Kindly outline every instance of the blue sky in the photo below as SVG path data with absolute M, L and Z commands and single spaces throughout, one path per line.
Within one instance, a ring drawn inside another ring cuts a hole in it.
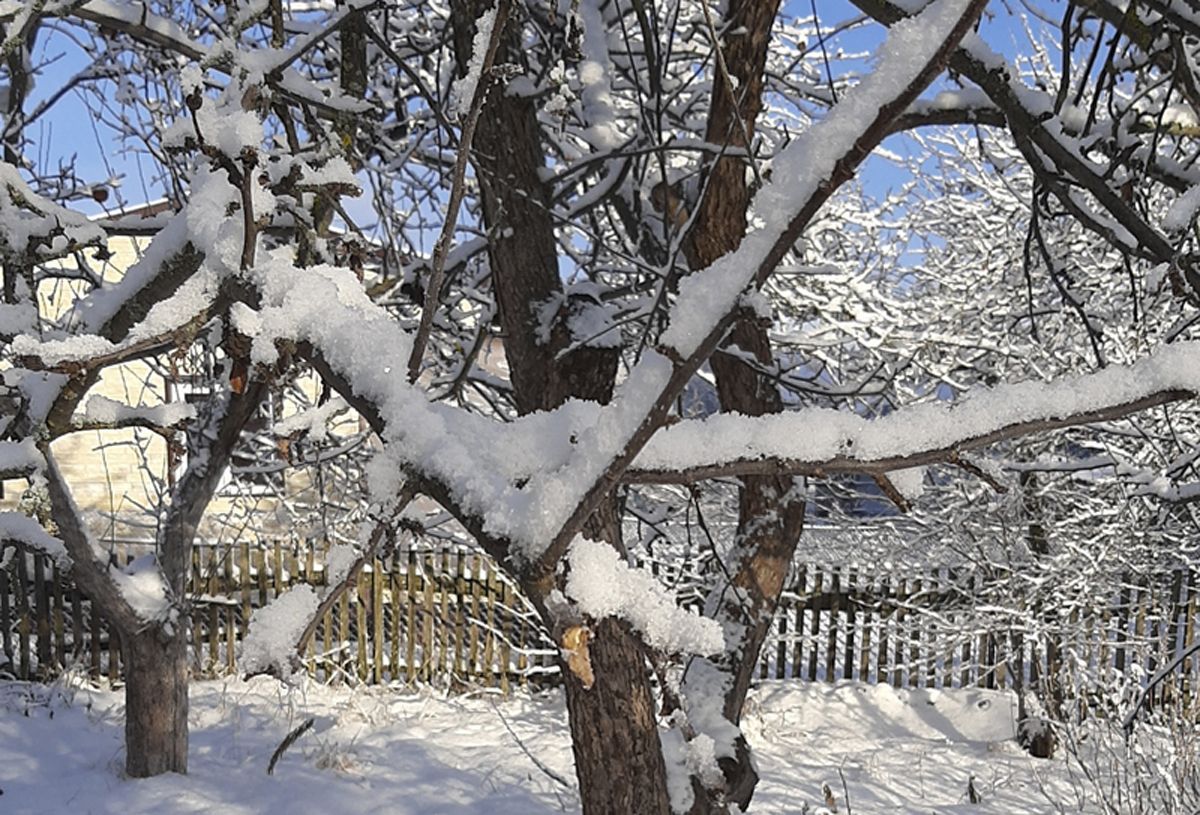
M 34 157 L 43 167 L 47 158 L 54 159 L 61 155 L 76 155 L 81 176 L 91 183 L 103 182 L 113 174 L 122 178 L 119 193 L 109 198 L 104 206 L 113 207 L 124 203 L 135 204 L 161 197 L 163 189 L 152 184 L 148 176 L 154 168 L 135 151 L 127 151 L 96 123 L 79 93 L 75 91 L 65 94 L 49 113 L 34 125 L 30 134 L 41 152 Z M 34 56 L 35 65 L 44 66 L 31 96 L 29 109 L 52 94 L 64 80 L 88 65 L 88 58 L 77 42 L 62 30 L 45 29 L 39 39 Z M 984 23 L 985 36 L 992 47 L 1008 55 L 1016 54 L 1020 31 L 1006 14 L 1002 13 Z M 905 179 L 891 163 L 876 158 L 870 161 L 862 177 L 868 193 L 878 198 Z M 861 53 L 873 51 L 883 37 L 882 27 L 872 24 L 843 35 L 830 45 L 831 57 L 836 59 L 838 45 L 848 51 Z M 825 28 L 860 14 L 847 0 L 816 0 L 815 7 Z M 794 17 L 807 17 L 812 15 L 812 0 L 788 0 L 782 13 Z M 901 135 L 884 142 L 888 149 L 903 154 L 912 148 L 911 142 Z M 80 201 L 72 205 L 90 213 L 100 212 L 101 206 L 90 201 Z

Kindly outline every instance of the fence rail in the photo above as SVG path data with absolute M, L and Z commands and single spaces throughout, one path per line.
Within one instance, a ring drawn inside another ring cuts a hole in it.
M 1118 672 L 1148 677 L 1195 641 L 1200 618 L 1200 589 L 1195 571 L 1126 580 L 1103 613 L 1049 622 L 1053 636 L 1042 636 L 972 603 L 986 593 L 981 576 L 942 569 L 903 574 L 802 564 L 783 596 L 757 670 L 759 677 L 816 681 L 847 679 L 925 688 L 1030 686 L 1074 663 L 1107 680 Z M 320 679 L 345 678 L 368 683 L 430 681 L 508 686 L 557 674 L 556 651 L 528 604 L 484 554 L 449 546 L 432 549 L 403 549 L 367 565 L 357 581 L 320 620 L 307 652 L 306 665 Z M 0 675 L 48 679 L 71 664 L 114 679 L 120 677 L 120 658 L 114 633 L 70 580 L 41 555 L 15 556 L 0 573 Z M 189 587 L 193 604 L 191 640 L 195 669 L 201 676 L 236 672 L 238 646 L 253 612 L 296 583 L 325 586 L 324 553 L 310 544 L 274 542 L 195 546 Z M 1157 694 L 1192 694 L 1200 656 L 1185 659 Z M 118 543 L 113 553 L 116 563 L 127 563 L 146 549 Z

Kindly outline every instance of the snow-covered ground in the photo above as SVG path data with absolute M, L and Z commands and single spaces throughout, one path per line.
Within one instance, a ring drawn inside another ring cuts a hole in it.
M 0 682 L 0 813 L 222 813 L 227 815 L 281 813 L 289 815 L 475 813 L 526 815 L 578 811 L 564 706 L 560 693 L 456 696 L 381 688 L 346 690 L 310 684 L 291 690 L 264 676 L 250 681 L 199 681 L 192 686 L 190 775 L 133 781 L 122 778 L 122 694 Z M 1046 795 L 1069 797 L 1063 763 L 1027 758 L 1011 740 L 1014 703 L 1008 694 L 991 691 L 899 691 L 883 686 L 788 683 L 768 683 L 752 695 L 745 729 L 756 748 L 762 780 L 753 808 L 754 812 L 795 813 L 822 805 L 824 783 L 835 791 L 839 812 L 846 813 L 840 767 L 854 813 L 959 813 L 1016 815 L 1057 811 Z M 271 777 L 265 772 L 271 755 L 287 732 L 312 715 L 317 725 L 286 752 Z M 966 800 L 970 776 L 984 801 L 974 805 Z

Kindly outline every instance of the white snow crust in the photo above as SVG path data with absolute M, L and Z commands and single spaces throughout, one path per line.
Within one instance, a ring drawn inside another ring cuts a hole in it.
M 568 556 L 570 569 L 564 593 L 578 605 L 579 609 L 594 618 L 613 616 L 626 620 L 643 635 L 645 642 L 655 649 L 671 653 L 715 654 L 724 649 L 724 638 L 719 623 L 679 607 L 673 598 L 649 571 L 632 567 L 622 561 L 618 552 L 608 544 L 579 537 L 572 543 Z
M 104 396 L 97 394 L 91 396 L 86 404 L 82 417 L 85 421 L 103 424 L 115 424 L 133 420 L 144 421 L 160 427 L 172 427 L 194 418 L 195 410 L 192 405 L 182 402 L 176 402 L 147 406 L 131 406 Z
M 383 811 L 392 815 L 549 815 L 580 811 L 565 706 L 559 690 L 540 695 L 517 691 L 504 701 L 485 694 L 448 697 L 439 692 L 377 687 L 326 687 L 306 680 L 298 687 L 261 677 L 192 682 L 190 696 L 191 753 L 188 774 L 137 780 L 122 777 L 123 690 L 0 683 L 0 784 L 6 813 L 67 813 L 86 809 L 101 815 L 158 815 L 163 812 L 320 814 Z M 881 685 L 767 682 L 751 692 L 744 723 L 761 778 L 751 811 L 776 815 L 821 807 L 821 785 L 829 783 L 845 812 L 838 769 L 845 775 L 855 813 L 969 812 L 973 815 L 1041 815 L 1053 809 L 1048 799 L 1073 800 L 1077 790 L 1061 762 L 1031 759 L 1012 740 L 1015 697 L 989 690 L 897 690 Z M 287 733 L 310 716 L 318 724 L 283 755 L 272 777 L 265 773 L 266 762 Z M 984 798 L 978 805 L 964 802 L 965 784 L 972 774 Z M 564 787 L 541 770 L 530 756 L 567 782 Z
M 292 672 L 292 659 L 295 655 L 296 644 L 309 621 L 318 609 L 320 601 L 316 591 L 312 586 L 302 584 L 294 586 L 266 605 L 254 611 L 249 622 L 248 630 L 242 645 L 240 665 L 246 672 L 253 673 L 275 667 L 280 677 L 288 677 Z
M 170 602 L 167 584 L 158 565 L 157 556 L 151 553 L 137 558 L 122 569 L 111 568 L 108 573 L 126 601 L 141 618 L 149 622 L 165 619 L 170 611 Z
M 34 519 L 22 513 L 5 511 L 0 513 L 0 542 L 18 542 L 50 556 L 62 567 L 70 566 L 70 560 L 63 543 L 60 539 L 51 535 Z

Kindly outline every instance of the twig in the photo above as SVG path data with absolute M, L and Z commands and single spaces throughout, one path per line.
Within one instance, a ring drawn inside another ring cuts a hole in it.
M 1008 488 L 976 463 L 965 458 L 955 452 L 948 457 L 948 461 L 963 470 L 975 476 L 993 489 L 997 494 L 1004 494 L 1008 492 Z
M 453 172 L 451 192 L 444 224 L 434 248 L 430 274 L 420 321 L 408 363 L 409 381 L 415 382 L 419 374 L 425 348 L 428 342 L 444 279 L 445 266 L 452 238 L 457 225 L 458 215 L 466 185 L 466 171 L 473 139 L 481 114 L 483 104 L 489 90 L 489 78 L 508 18 L 512 0 L 499 0 L 495 18 L 466 120 L 463 125 Z
M 852 815 L 852 808 L 848 787 L 844 773 L 841 766 L 839 766 L 838 771 L 843 790 L 847 815 Z
M 534 756 L 511 727 L 493 700 L 492 707 L 507 731 L 519 747 L 538 769 L 562 786 L 567 789 L 574 789 L 573 785 Z
M 411 483 L 406 483 L 390 506 L 385 508 L 361 553 L 353 563 L 340 583 L 329 588 L 305 628 L 297 639 L 294 650 L 294 659 L 302 659 L 321 619 L 333 606 L 343 594 L 356 584 L 358 576 L 367 563 L 378 555 L 381 544 L 386 540 L 389 547 L 395 544 L 393 522 L 416 496 L 415 486 Z
M 277 747 L 271 757 L 267 770 L 267 775 L 272 775 L 276 765 L 279 760 L 289 747 L 293 744 L 305 733 L 314 726 L 315 718 L 310 717 L 288 734 Z
M 1141 690 L 1138 698 L 1131 711 L 1127 714 L 1122 723 L 1122 728 L 1127 738 L 1131 735 L 1137 715 L 1155 688 L 1168 676 L 1172 674 L 1177 667 L 1194 654 L 1200 652 L 1200 642 L 1196 642 L 1181 652 L 1166 666 L 1157 672 Z
M 911 501 L 898 489 L 886 473 L 877 473 L 872 475 L 873 480 L 888 499 L 892 501 L 899 511 L 906 514 L 911 511 L 912 507 Z

